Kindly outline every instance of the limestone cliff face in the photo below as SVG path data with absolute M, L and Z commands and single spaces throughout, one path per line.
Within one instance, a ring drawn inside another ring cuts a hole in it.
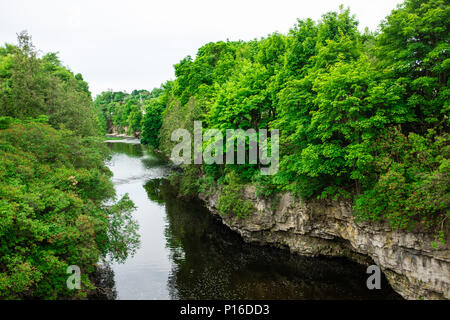
M 304 203 L 288 194 L 283 194 L 277 203 L 257 198 L 253 187 L 246 187 L 244 197 L 252 201 L 257 211 L 244 220 L 234 217 L 221 217 L 223 223 L 240 234 L 245 241 L 288 249 L 293 253 L 312 256 L 322 255 L 331 256 L 344 256 L 364 264 L 376 264 L 381 267 L 392 287 L 406 299 L 450 299 L 450 247 L 435 249 L 431 247 L 432 235 L 422 232 L 410 232 L 399 230 L 392 230 L 388 223 L 356 222 L 352 213 L 351 205 L 340 202 L 315 201 Z M 210 195 L 200 194 L 211 212 L 218 215 L 217 206 L 218 194 Z

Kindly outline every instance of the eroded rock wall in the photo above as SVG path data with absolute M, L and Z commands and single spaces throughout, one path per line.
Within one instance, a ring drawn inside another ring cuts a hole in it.
M 313 201 L 306 203 L 294 198 L 288 193 L 282 195 L 277 202 L 256 198 L 254 187 L 246 187 L 244 197 L 252 201 L 257 211 L 244 220 L 236 217 L 221 217 L 223 223 L 240 234 L 245 241 L 289 249 L 293 253 L 311 256 L 323 255 L 330 256 L 344 256 L 363 264 L 376 264 L 380 266 L 393 288 L 406 299 L 450 299 L 450 249 L 447 245 L 436 250 L 431 246 L 433 236 L 425 232 L 411 232 L 391 229 L 388 223 L 356 222 L 350 204 L 341 202 Z M 218 215 L 217 204 L 218 194 L 208 195 L 200 194 L 211 212 Z

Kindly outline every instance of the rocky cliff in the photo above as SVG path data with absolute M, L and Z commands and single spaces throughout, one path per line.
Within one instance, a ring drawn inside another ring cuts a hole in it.
M 393 288 L 406 299 L 450 299 L 450 248 L 447 244 L 444 248 L 434 249 L 431 245 L 433 237 L 427 232 L 392 230 L 388 223 L 356 222 L 352 212 L 351 205 L 341 202 L 314 201 L 306 203 L 293 198 L 290 194 L 284 194 L 276 202 L 257 198 L 253 187 L 246 187 L 244 197 L 252 201 L 257 211 L 245 219 L 234 217 L 221 217 L 223 223 L 240 234 L 245 241 L 288 249 L 293 253 L 311 256 L 325 255 L 330 256 L 344 256 L 363 264 L 377 264 L 382 269 Z M 218 215 L 217 204 L 218 194 L 208 195 L 200 194 L 211 212 Z

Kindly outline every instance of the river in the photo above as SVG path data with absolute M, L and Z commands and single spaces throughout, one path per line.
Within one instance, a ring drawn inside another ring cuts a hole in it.
M 390 299 L 398 297 L 383 278 L 381 290 L 368 290 L 366 286 L 366 268 L 345 259 L 311 258 L 292 255 L 282 250 L 248 244 L 244 243 L 239 236 L 224 226 L 197 201 L 184 201 L 177 198 L 175 192 L 166 179 L 170 171 L 166 163 L 137 140 L 130 139 L 107 142 L 113 153 L 108 165 L 114 174 L 113 180 L 118 196 L 128 193 L 137 207 L 133 215 L 140 225 L 141 244 L 136 254 L 121 264 L 112 263 L 111 267 L 113 275 L 117 299 Z

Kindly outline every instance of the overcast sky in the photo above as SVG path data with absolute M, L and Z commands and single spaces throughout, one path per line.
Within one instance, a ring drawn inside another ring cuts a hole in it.
M 310 17 L 316 20 L 324 13 L 338 10 L 340 3 L 349 6 L 360 22 L 360 29 L 364 30 L 366 26 L 373 30 L 377 29 L 380 22 L 402 0 L 278 0 L 274 1 L 258 0 L 164 0 L 154 1 L 122 0 L 118 1 L 106 0 L 73 1 L 51 0 L 0 0 L 0 43 L 16 43 L 16 33 L 26 29 L 32 35 L 35 46 L 43 52 L 58 52 L 63 63 L 76 73 L 81 73 L 89 84 L 94 95 L 110 88 L 116 91 L 123 90 L 130 92 L 134 89 L 151 89 L 170 79 L 174 78 L 173 65 L 188 55 L 195 56 L 197 48 L 209 42 L 224 40 L 249 40 L 265 36 L 275 31 L 286 33 L 296 22 L 297 17 L 301 19 Z

